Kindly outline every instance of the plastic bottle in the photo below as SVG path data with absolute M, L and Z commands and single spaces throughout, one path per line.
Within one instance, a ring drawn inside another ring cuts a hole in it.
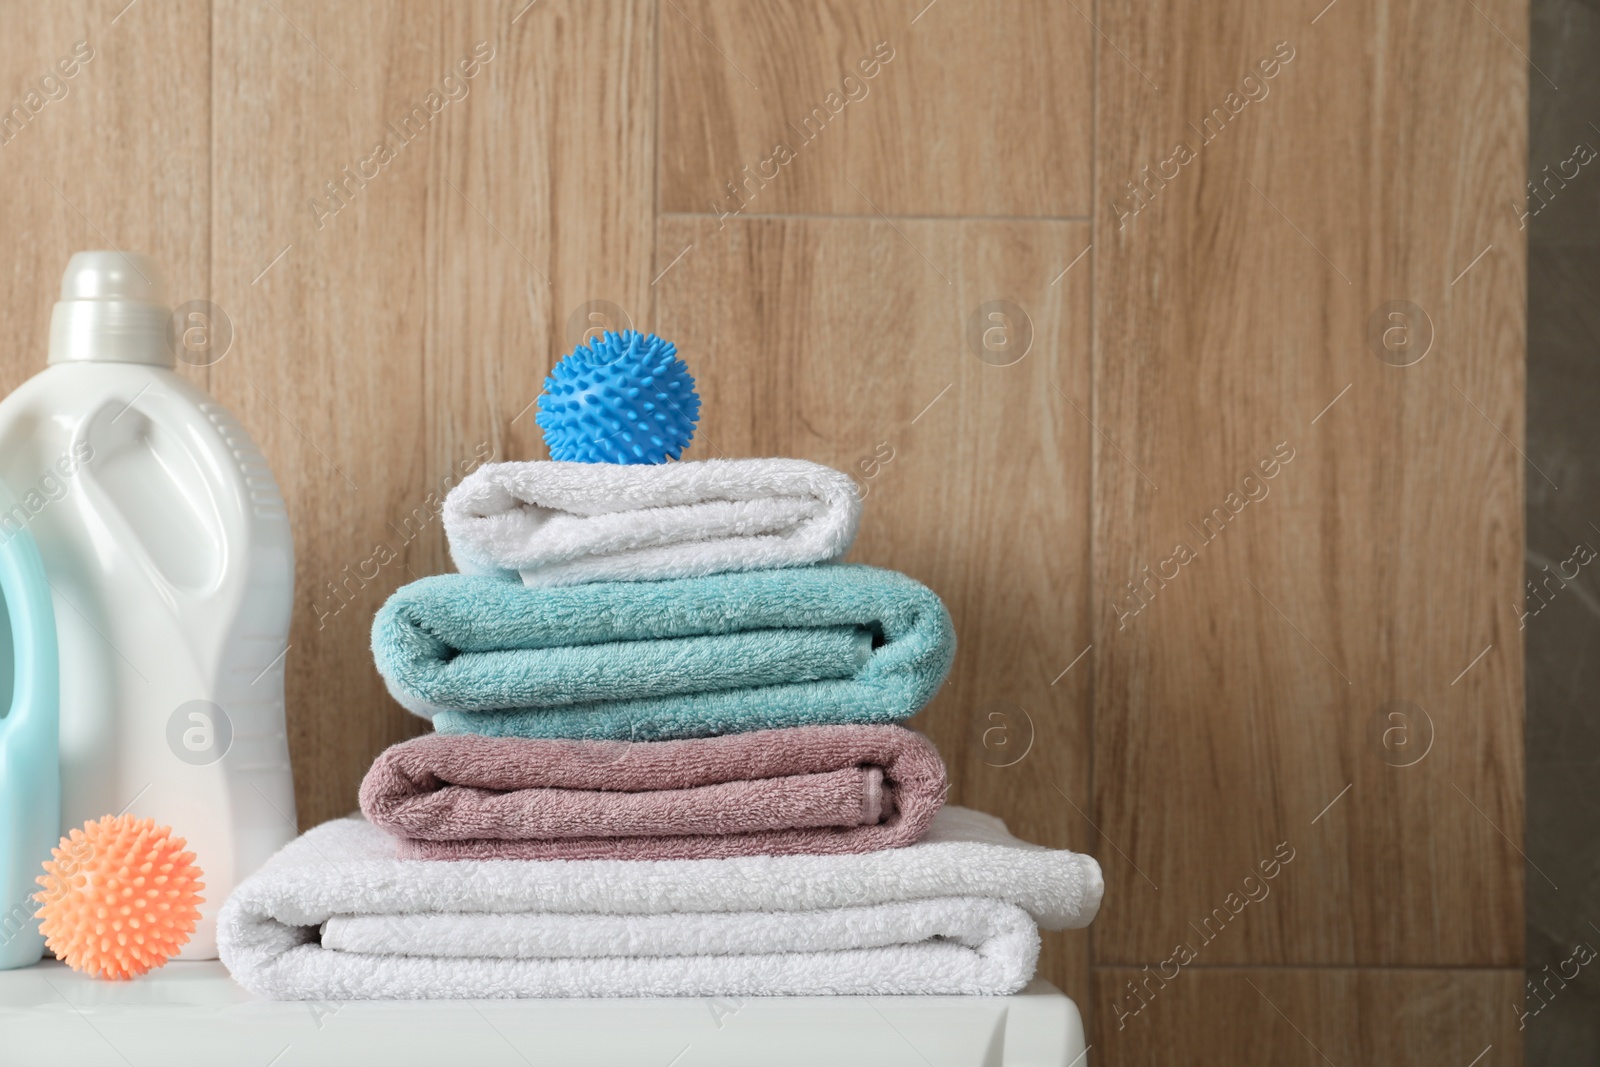
M 51 321 L 49 366 L 0 402 L 0 478 L 21 501 L 0 519 L 27 526 L 37 543 L 53 593 L 60 661 L 60 746 L 63 832 L 90 819 L 127 812 L 152 817 L 186 839 L 205 875 L 201 924 L 179 959 L 215 959 L 215 914 L 236 883 L 258 867 L 297 830 L 284 718 L 283 675 L 292 598 L 293 550 L 285 506 L 266 461 L 235 418 L 176 371 L 166 301 L 157 264 L 146 256 L 85 251 L 72 256 Z
M 34 541 L 27 531 L 0 520 L 0 677 L 0 910 L 0 970 L 27 966 L 40 960 L 45 944 L 33 914 L 39 905 L 32 900 L 39 888 L 35 881 L 58 841 L 60 820 L 60 782 L 58 766 L 58 660 L 50 589 Z M 0 515 L 8 512 L 17 501 L 0 485 Z

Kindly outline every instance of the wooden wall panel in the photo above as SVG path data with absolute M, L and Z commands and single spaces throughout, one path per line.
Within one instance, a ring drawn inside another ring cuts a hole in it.
M 174 304 L 208 297 L 209 219 L 209 6 L 192 0 L 125 9 L 125 2 L 40 4 L 10 2 L 0 5 L 0 204 L 0 248 L 5 249 L 4 300 L 0 305 L 0 390 L 8 391 L 46 366 L 50 315 L 68 259 L 77 250 L 110 249 L 151 254 L 163 263 Z M 154 56 L 180 54 L 185 62 L 154 62 Z M 185 369 L 196 381 L 205 382 L 204 370 Z
M 214 367 L 214 390 L 259 439 L 287 495 L 298 551 L 296 613 L 287 662 L 290 737 L 302 826 L 351 811 L 362 774 L 380 749 L 424 727 L 387 698 L 367 651 L 372 613 L 394 587 L 447 566 L 437 508 L 441 494 L 485 458 L 534 455 L 536 431 L 526 410 L 564 342 L 569 315 L 587 301 L 605 300 L 643 317 L 651 251 L 653 4 L 585 5 L 553 1 L 532 6 L 384 7 L 347 3 L 218 4 L 216 27 L 217 300 L 236 321 L 236 350 Z
M 1083 223 L 773 220 L 671 219 L 658 228 L 657 329 L 674 340 L 699 378 L 704 414 L 692 457 L 793 455 L 852 472 L 865 493 L 863 529 L 851 559 L 901 570 L 931 586 L 950 606 L 958 634 L 958 657 L 949 685 L 914 723 L 932 735 L 951 769 L 953 801 L 994 812 L 1027 840 L 1088 851 L 1094 834 L 1080 814 L 1088 805 L 1087 673 L 1063 671 L 1087 644 L 1087 524 L 1090 426 L 1075 409 L 1088 406 L 1088 271 L 1059 272 L 1089 243 Z M 1031 320 L 1032 345 L 1018 361 L 1004 366 L 980 361 L 965 341 L 971 312 L 991 300 L 1009 300 Z M 1086 937 L 1049 934 L 1042 973 L 1080 997 L 1086 993 Z M 693 249 L 669 270 L 668 263 L 685 246 Z
M 1527 71 L 1489 21 L 1520 35 L 1520 5 L 1338 4 L 1320 12 L 1293 3 L 1204 4 L 1104 3 L 1101 25 L 1129 60 L 1101 51 L 1097 243 L 1096 415 L 1118 450 L 1100 449 L 1096 470 L 1096 799 L 1104 830 L 1128 859 L 1107 855 L 1108 903 L 1095 935 L 1097 963 L 1155 963 L 1285 841 L 1298 853 L 1266 901 L 1244 912 L 1203 954 L 1205 963 L 1517 965 L 1522 957 L 1522 658 L 1515 604 L 1521 601 L 1522 485 L 1521 428 L 1524 247 L 1507 201 L 1522 194 Z M 1277 449 L 1294 451 L 1271 479 L 1245 478 Z M 1180 543 L 1195 550 L 1192 562 L 1167 563 Z M 1215 533 L 1197 528 L 1218 507 Z M 1275 78 L 1255 69 L 1276 56 Z
M 853 215 L 1082 216 L 1088 213 L 1091 148 L 1093 28 L 1072 5 L 999 0 L 982 3 L 930 3 L 926 0 L 803 0 L 672 0 L 662 5 L 661 206 L 665 211 L 725 214 L 815 213 Z
M 1083 1005 L 1103 1062 L 1473 1062 L 1514 1063 L 1522 929 L 1521 564 L 1522 461 L 1523 239 L 1509 204 L 1524 195 L 1526 6 L 1517 0 L 1464 5 L 1102 0 L 1099 4 L 683 0 L 484 0 L 465 4 L 0 4 L 0 117 L 83 39 L 95 57 L 0 144 L 1 235 L 11 254 L 0 387 L 42 367 L 50 305 L 69 253 L 106 245 L 158 255 L 178 301 L 211 298 L 232 321 L 234 345 L 214 367 L 187 369 L 241 417 L 269 456 L 287 496 L 299 553 L 295 625 L 285 663 L 301 825 L 347 813 L 372 755 L 424 727 L 385 695 L 366 648 L 372 611 L 398 584 L 448 567 L 436 511 L 441 493 L 484 458 L 543 455 L 530 410 L 547 368 L 591 326 L 639 325 L 675 340 L 700 380 L 706 418 L 690 456 L 798 454 L 853 472 L 868 498 L 856 559 L 909 571 L 946 597 L 961 639 L 951 684 L 919 721 L 950 761 L 955 800 L 1001 814 L 1022 837 L 1097 854 L 1109 879 L 1104 911 L 1090 934 L 1047 935 L 1042 971 Z M 813 138 L 794 129 L 882 41 L 894 54 Z M 1132 1021 L 1125 988 L 1182 943 L 1197 957 Z M 991 309 L 1031 328 L 1031 348 L 1015 363 L 981 345 Z M 783 139 L 794 158 L 728 197 Z
M 1182 971 L 1166 984 L 1141 969 L 1109 968 L 1096 970 L 1096 1044 L 1090 1058 L 1101 1064 L 1186 1067 L 1193 1064 L 1271 1064 L 1277 1067 L 1301 1067 L 1377 1063 L 1399 1067 L 1480 1067 L 1520 1062 L 1521 1039 L 1515 1007 L 1521 1001 L 1522 974 L 1516 970 L 1459 970 L 1239 969 Z

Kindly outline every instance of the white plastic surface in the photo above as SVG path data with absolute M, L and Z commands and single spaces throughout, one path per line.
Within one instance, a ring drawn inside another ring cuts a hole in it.
M 159 264 L 148 256 L 114 251 L 77 252 L 70 261 L 63 278 L 61 296 L 52 313 L 48 360 L 51 364 L 75 360 L 132 362 L 171 367 L 176 362 L 166 336 L 169 312 Z
M 202 391 L 168 368 L 128 357 L 106 362 L 85 358 L 97 335 L 72 334 L 73 355 L 44 369 L 0 403 L 0 477 L 23 503 L 0 520 L 24 523 L 34 534 L 52 588 L 60 651 L 63 830 L 123 810 L 170 826 L 186 840 L 204 874 L 202 923 L 181 958 L 215 958 L 214 916 L 235 883 L 256 869 L 297 831 L 284 719 L 283 672 L 292 595 L 293 551 L 285 507 L 266 462 L 237 421 Z M 148 277 L 115 275 L 94 253 L 73 257 L 84 273 L 64 282 L 65 305 L 115 304 L 118 290 L 139 298 L 161 290 L 152 262 L 134 258 Z M 123 357 L 166 341 L 138 333 L 166 329 L 164 314 L 111 315 L 102 325 Z
M 258 1000 L 233 983 L 219 963 L 175 963 L 129 984 L 86 979 L 53 961 L 0 974 L 0 1058 L 5 1064 L 71 1064 L 75 1067 L 265 1066 L 470 1063 L 475 1067 L 582 1064 L 588 1067 L 764 1067 L 868 1064 L 877 1067 L 1081 1067 L 1087 1063 L 1080 1016 L 1073 1002 L 1042 980 L 1013 997 L 746 998 L 742 1000 L 666 999 L 384 1002 L 277 1002 Z

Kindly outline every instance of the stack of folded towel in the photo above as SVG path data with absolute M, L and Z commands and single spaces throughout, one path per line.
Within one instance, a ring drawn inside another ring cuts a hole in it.
M 1012 993 L 1028 982 L 1038 955 L 1038 929 L 1086 926 L 1098 906 L 1102 881 L 1092 858 L 1017 842 L 996 819 L 943 804 L 948 779 L 933 744 L 901 724 L 933 698 L 954 658 L 954 628 L 938 596 L 903 574 L 836 562 L 852 545 L 860 500 L 846 475 L 805 461 L 776 459 L 623 466 L 562 462 L 501 463 L 481 467 L 449 494 L 444 515 L 457 574 L 425 578 L 395 592 L 374 620 L 373 655 L 393 697 L 436 729 L 379 756 L 360 789 L 363 819 L 336 820 L 301 837 L 237 890 L 221 913 L 222 957 L 242 985 L 269 996 L 307 999 L 525 996 Z

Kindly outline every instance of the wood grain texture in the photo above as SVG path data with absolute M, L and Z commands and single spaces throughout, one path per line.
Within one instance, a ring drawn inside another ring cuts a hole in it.
M 588 300 L 607 300 L 643 315 L 651 257 L 652 5 L 543 2 L 533 9 L 411 6 L 375 9 L 359 4 L 219 5 L 216 27 L 217 300 L 236 321 L 237 349 L 214 368 L 214 391 L 256 435 L 283 484 L 298 546 L 296 611 L 288 660 L 289 727 L 302 826 L 351 811 L 360 779 L 378 750 L 425 727 L 389 700 L 370 662 L 369 629 L 374 609 L 401 583 L 448 568 L 438 514 L 443 493 L 484 458 L 534 455 L 535 428 L 525 412 L 564 342 L 570 312 Z M 391 146 L 386 163 L 373 150 L 381 141 Z
M 1180 971 L 1169 983 L 1141 969 L 1096 968 L 1096 1062 L 1161 1067 L 1203 1063 L 1258 1067 L 1305 1067 L 1373 1063 L 1405 1067 L 1467 1067 L 1470 1063 L 1514 1067 L 1523 1061 L 1517 1008 L 1521 1001 L 1522 975 L 1518 970 L 1458 970 L 1233 969 Z
M 73 251 L 111 249 L 150 254 L 162 261 L 173 304 L 207 297 L 210 226 L 209 113 L 210 104 L 209 7 L 204 1 L 151 5 L 119 15 L 124 5 L 117 2 L 38 5 L 10 2 L 0 6 L 0 203 L 0 248 L 5 248 L 5 299 L 0 309 L 5 345 L 0 352 L 0 389 L 8 391 L 45 367 L 51 309 L 59 296 L 61 275 Z M 155 55 L 182 55 L 182 62 L 153 62 Z M 204 370 L 184 368 L 195 381 L 205 383 Z
M 1083 1005 L 1103 1062 L 1471 1063 L 1515 1060 L 1522 934 L 1521 566 L 1523 465 L 1523 235 L 1508 204 L 1524 196 L 1526 6 L 1519 0 L 1464 5 L 1102 0 L 1101 4 L 689 0 L 368 6 L 351 1 L 0 5 L 0 117 L 83 39 L 96 53 L 57 98 L 0 139 L 0 236 L 11 253 L 0 388 L 42 367 L 50 305 L 69 253 L 104 245 L 153 253 L 167 265 L 175 300 L 215 299 L 236 333 L 221 363 L 187 370 L 241 417 L 268 455 L 287 497 L 299 554 L 295 624 L 285 662 L 300 825 L 348 813 L 372 756 L 424 727 L 385 695 L 367 650 L 371 613 L 398 584 L 449 568 L 437 515 L 441 494 L 483 458 L 543 456 L 529 407 L 549 366 L 594 325 L 652 328 L 678 343 L 700 381 L 705 420 L 689 456 L 798 455 L 851 471 L 866 494 L 865 526 L 852 558 L 909 572 L 947 599 L 961 644 L 950 685 L 918 720 L 950 762 L 954 800 L 1000 814 L 1022 838 L 1095 853 L 1108 874 L 1106 905 L 1090 934 L 1047 935 L 1042 970 Z M 1183 942 L 1199 959 L 1131 1020 L 1126 986 Z M 1009 365 L 983 338 L 1015 344 L 1023 315 L 1032 332 L 1027 356 Z M 1427 333 L 1427 358 L 1401 367 L 1392 343 Z M 859 70 L 880 41 L 894 51 L 869 80 Z M 840 113 L 796 130 L 837 89 Z M 781 139 L 794 157 L 750 180 Z
M 1522 958 L 1522 656 L 1515 604 L 1521 602 L 1522 490 L 1522 438 L 1524 245 L 1504 204 L 1522 187 L 1527 77 L 1522 59 L 1475 9 L 1404 2 L 1334 6 L 1319 18 L 1299 4 L 1115 4 L 1101 5 L 1102 26 L 1129 58 L 1101 52 L 1096 407 L 1109 441 L 1096 466 L 1096 799 L 1103 829 L 1126 857 L 1108 857 L 1107 905 L 1096 931 L 1097 963 L 1157 962 L 1284 841 L 1298 853 L 1266 902 L 1243 914 L 1204 952 L 1206 963 L 1517 965 Z M 1410 328 L 1418 346 L 1431 320 L 1432 352 L 1412 366 L 1390 366 L 1368 340 Z M 1272 479 L 1247 477 L 1278 448 L 1294 451 Z M 1519 4 L 1486 6 L 1502 30 L 1519 26 Z M 1409 326 L 1382 310 L 1388 301 L 1410 301 Z M 1255 65 L 1279 53 L 1270 81 Z M 1181 142 L 1195 158 L 1168 166 Z M 1196 558 L 1169 564 L 1180 544 Z
M 1094 833 L 1073 809 L 1088 810 L 1087 672 L 1060 673 L 1087 643 L 1089 425 L 1072 407 L 1087 405 L 1089 273 L 1080 268 L 1051 283 L 1089 241 L 1082 223 L 772 220 L 717 221 L 669 218 L 658 227 L 661 267 L 687 245 L 691 250 L 657 282 L 657 329 L 691 355 L 703 399 L 703 423 L 691 457 L 793 455 L 850 471 L 865 492 L 863 529 L 850 559 L 904 571 L 933 588 L 950 606 L 958 636 L 958 657 L 948 686 L 914 723 L 932 735 L 951 770 L 953 801 L 1000 814 L 1025 839 L 1086 851 Z M 972 310 L 995 299 L 1023 308 L 1032 325 L 1032 346 L 1020 360 L 1004 367 L 979 361 L 965 339 Z M 1086 993 L 1086 938 L 1074 933 L 1049 936 L 1042 973 L 1080 997 Z
M 1092 27 L 1072 6 L 1013 0 L 928 4 L 926 0 L 780 0 L 673 0 L 662 7 L 661 206 L 665 211 L 766 214 L 1080 216 L 1088 214 L 1091 151 Z

